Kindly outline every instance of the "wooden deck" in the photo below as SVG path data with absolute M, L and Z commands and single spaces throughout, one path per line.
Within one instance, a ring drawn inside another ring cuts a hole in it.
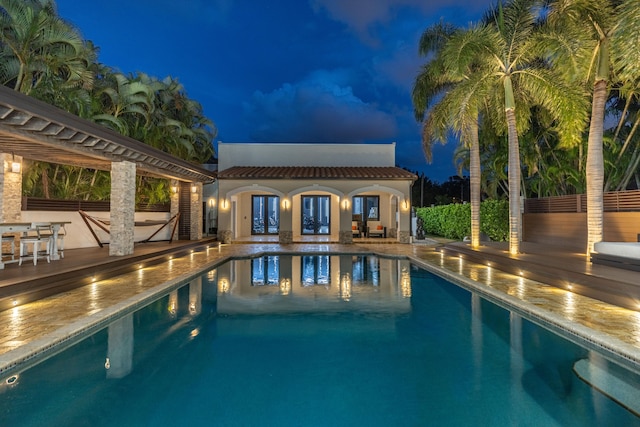
M 441 246 L 439 250 L 449 255 L 460 256 L 468 260 L 493 267 L 512 274 L 532 279 L 537 281 L 626 308 L 640 310 L 640 273 L 629 270 L 602 265 L 592 264 L 584 253 L 574 253 L 546 245 L 527 243 L 521 245 L 521 254 L 509 255 L 507 243 L 486 243 L 474 250 L 468 243 L 454 242 Z
M 48 263 L 44 260 L 39 260 L 36 266 L 29 262 L 25 262 L 20 266 L 16 263 L 6 264 L 5 269 L 0 270 L 0 311 L 55 294 L 86 285 L 96 280 L 101 280 L 134 270 L 142 263 L 147 266 L 168 260 L 172 257 L 181 256 L 193 250 L 198 250 L 209 246 L 219 244 L 213 239 L 205 239 L 197 241 L 180 240 L 182 241 L 139 243 L 135 245 L 134 254 L 125 256 L 109 256 L 109 246 L 65 250 L 65 258 Z

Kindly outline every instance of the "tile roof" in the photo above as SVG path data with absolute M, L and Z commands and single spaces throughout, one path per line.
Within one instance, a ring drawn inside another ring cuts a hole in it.
M 269 167 L 247 166 L 235 166 L 218 172 L 218 179 L 320 179 L 324 180 L 341 179 L 377 179 L 400 180 L 413 180 L 417 179 L 416 175 L 403 169 L 396 167 L 329 167 L 307 166 L 281 166 Z

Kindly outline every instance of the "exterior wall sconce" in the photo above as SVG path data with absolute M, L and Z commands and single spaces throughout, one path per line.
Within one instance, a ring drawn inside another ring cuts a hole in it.
M 345 198 L 342 202 L 342 207 L 344 211 L 347 211 L 349 208 L 349 200 Z
M 223 209 L 227 209 L 228 207 L 228 201 L 226 198 L 221 201 L 221 208 Z
M 15 160 L 15 156 L 12 152 L 12 154 L 11 171 L 14 173 L 20 173 L 21 169 L 21 163 Z
M 216 199 L 213 198 L 209 199 L 209 206 L 210 208 L 214 208 L 215 206 L 215 200 Z
M 406 199 L 402 201 L 402 206 L 403 210 L 408 210 L 409 208 L 409 203 Z
M 178 186 L 174 185 L 173 185 L 169 188 L 171 189 L 171 193 L 173 194 L 177 194 L 178 192 Z
M 282 208 L 283 206 L 284 211 L 288 211 L 290 208 L 290 203 L 288 199 L 284 199 L 282 203 Z
M 195 194 L 198 192 L 198 187 L 196 185 L 192 185 L 191 188 L 191 192 Z

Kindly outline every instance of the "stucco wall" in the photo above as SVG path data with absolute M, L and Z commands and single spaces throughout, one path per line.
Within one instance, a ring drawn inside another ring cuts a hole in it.
M 222 171 L 234 166 L 349 166 L 395 166 L 395 143 L 387 144 L 344 144 L 340 143 L 330 144 L 258 143 L 254 144 L 248 143 L 227 143 L 219 142 L 218 146 L 219 170 Z

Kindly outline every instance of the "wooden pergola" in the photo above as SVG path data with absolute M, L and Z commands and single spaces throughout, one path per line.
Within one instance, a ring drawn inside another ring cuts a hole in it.
M 3 168 L 0 174 L 0 222 L 16 221 L 16 206 L 5 206 L 13 200 L 20 199 L 20 186 L 9 184 L 12 164 L 25 159 L 110 171 L 112 175 L 111 206 L 111 220 L 121 232 L 112 234 L 111 255 L 125 255 L 133 252 L 133 242 L 128 242 L 128 236 L 133 235 L 135 204 L 135 185 L 131 186 L 131 178 L 135 184 L 135 174 L 171 179 L 174 184 L 180 182 L 189 183 L 196 189 L 191 196 L 194 207 L 201 203 L 202 185 L 215 181 L 215 173 L 161 151 L 141 142 L 119 134 L 103 126 L 81 118 L 55 107 L 0 85 L 0 155 L 3 159 Z M 172 211 L 177 211 L 178 195 L 172 195 Z M 201 232 L 191 236 L 193 240 L 201 238 Z M 196 215 L 201 209 L 194 209 Z M 202 227 L 191 227 L 195 230 Z

